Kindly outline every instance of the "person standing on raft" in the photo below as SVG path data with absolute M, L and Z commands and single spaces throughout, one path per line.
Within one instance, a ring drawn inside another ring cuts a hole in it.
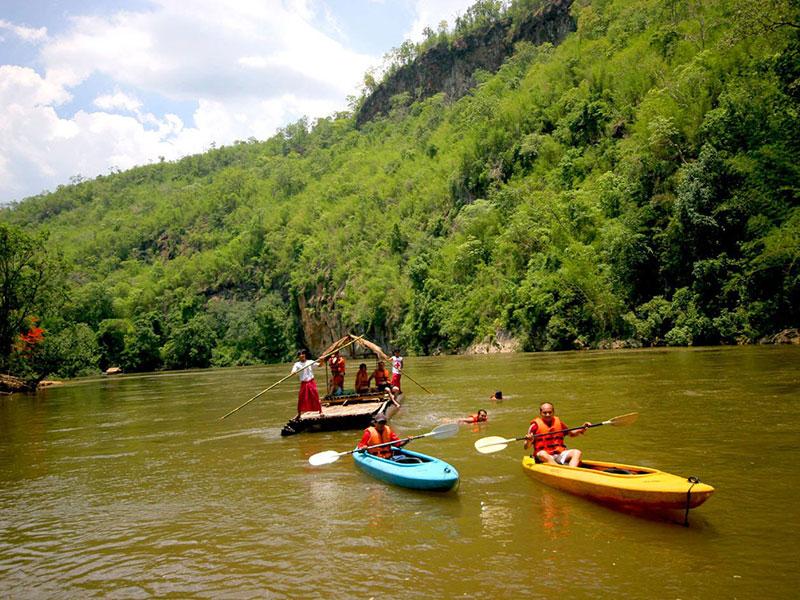
M 333 395 L 341 395 L 343 392 L 345 372 L 345 367 L 346 361 L 340 354 L 338 350 L 327 360 L 331 371 L 332 377 L 328 394 Z
M 317 412 L 322 416 L 322 409 L 316 384 L 314 377 L 313 370 L 322 363 L 308 359 L 308 352 L 304 349 L 298 352 L 298 361 L 293 365 L 291 373 L 298 373 L 300 384 L 300 388 L 298 396 L 297 413 L 295 419 L 299 419 L 303 412 Z
M 399 391 L 401 388 L 401 381 L 403 365 L 403 358 L 400 354 L 400 349 L 393 349 L 393 354 L 390 359 L 392 367 L 392 372 L 391 387 L 396 387 Z

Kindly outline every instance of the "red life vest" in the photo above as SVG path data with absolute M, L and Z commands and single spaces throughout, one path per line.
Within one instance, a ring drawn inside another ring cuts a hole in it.
M 377 385 L 386 384 L 388 381 L 389 375 L 387 370 L 376 369 L 373 374 L 375 379 L 376 387 Z
M 385 425 L 381 435 L 374 426 L 367 427 L 367 431 L 370 433 L 370 438 L 368 444 L 370 446 L 385 443 L 391 441 L 392 431 L 388 425 Z M 368 450 L 369 453 L 385 458 L 388 458 L 392 456 L 392 446 L 388 445 Z
M 345 372 L 345 359 L 341 357 L 338 358 L 332 357 L 329 362 L 329 364 L 332 375 L 343 375 Z
M 534 437 L 534 448 L 533 455 L 537 454 L 540 450 L 544 450 L 552 455 L 560 453 L 567 449 L 564 444 L 564 433 L 553 433 L 549 435 L 538 435 L 541 434 L 547 434 L 550 432 L 558 432 L 567 428 L 559 418 L 554 416 L 552 426 L 548 427 L 540 417 L 535 418 L 531 423 L 537 425 L 536 437 Z

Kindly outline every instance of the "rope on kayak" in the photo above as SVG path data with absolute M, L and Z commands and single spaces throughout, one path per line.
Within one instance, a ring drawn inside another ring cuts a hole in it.
M 691 501 L 691 490 L 696 484 L 700 483 L 700 478 L 693 476 L 691 476 L 686 479 L 691 484 L 687 492 L 686 504 L 685 513 L 685 517 L 683 525 L 687 528 L 689 524 L 688 521 L 688 517 Z

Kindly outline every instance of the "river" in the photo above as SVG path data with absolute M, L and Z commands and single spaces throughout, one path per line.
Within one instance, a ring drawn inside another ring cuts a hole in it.
M 445 494 L 415 492 L 386 485 L 358 471 L 349 456 L 324 467 L 310 467 L 306 458 L 321 450 L 349 450 L 361 432 L 308 433 L 281 439 L 280 428 L 295 410 L 297 383 L 291 379 L 223 421 L 219 417 L 287 374 L 289 365 L 110 377 L 74 381 L 39 393 L 0 398 L 0 596 L 7 598 L 187 598 L 479 598 L 544 597 L 709 598 L 795 598 L 800 544 L 797 465 L 800 461 L 800 347 L 736 347 L 407 358 L 407 373 L 433 393 L 429 394 L 405 378 L 405 403 L 391 425 L 402 435 L 423 434 L 444 421 L 487 408 L 490 421 L 478 427 L 465 425 L 453 439 L 418 439 L 409 447 L 450 461 L 462 475 L 459 489 Z M 630 427 L 599 427 L 569 441 L 588 457 L 650 466 L 683 476 L 694 475 L 717 489 L 709 501 L 689 514 L 689 528 L 672 521 L 634 517 L 546 487 L 524 474 L 521 443 L 489 456 L 476 453 L 472 444 L 482 436 L 521 436 L 545 399 L 569 426 L 637 411 L 641 416 Z M 504 401 L 486 400 L 495 389 L 503 390 Z

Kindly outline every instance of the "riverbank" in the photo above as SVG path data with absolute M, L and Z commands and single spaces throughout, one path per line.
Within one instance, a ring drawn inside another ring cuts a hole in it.
M 63 381 L 46 380 L 42 380 L 35 384 L 14 376 L 6 374 L 0 374 L 0 394 L 9 395 L 15 393 L 25 393 L 34 392 L 41 388 L 54 386 L 63 385 Z
M 522 346 L 520 341 L 507 332 L 498 332 L 495 336 L 486 339 L 480 343 L 472 345 L 459 354 L 469 355 L 519 352 Z M 608 350 L 631 349 L 653 347 L 665 347 L 669 345 L 664 339 L 658 339 L 652 343 L 646 344 L 636 338 L 620 339 L 604 339 L 593 345 L 577 337 L 573 342 L 573 350 Z M 755 340 L 742 339 L 737 341 L 736 345 L 765 345 L 800 344 L 800 328 L 789 328 L 772 335 Z M 441 355 L 442 351 L 436 351 L 433 355 Z

